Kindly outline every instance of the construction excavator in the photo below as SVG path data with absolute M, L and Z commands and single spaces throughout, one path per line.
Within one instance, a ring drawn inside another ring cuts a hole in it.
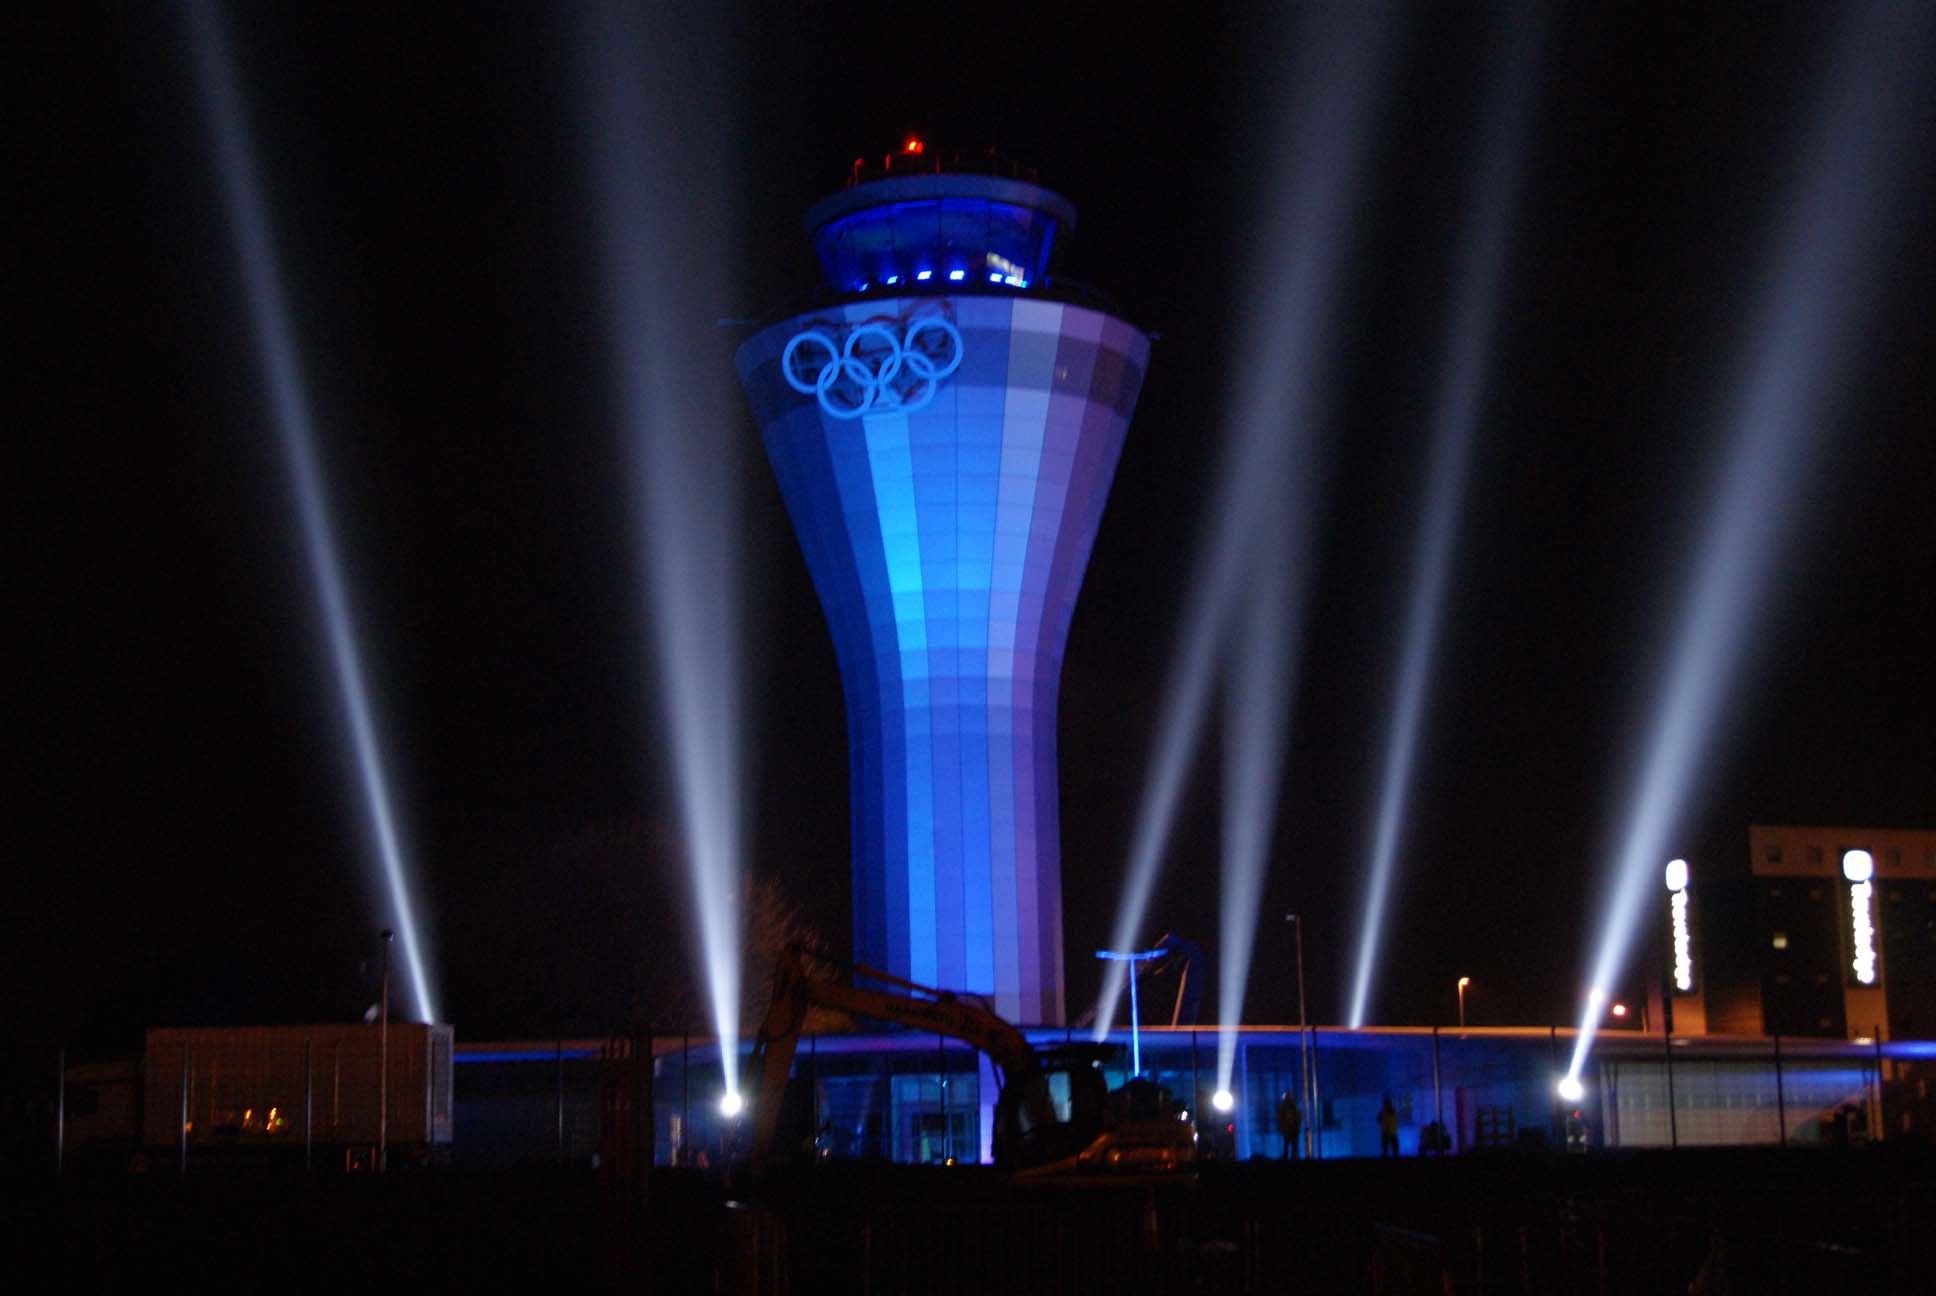
M 925 986 L 858 965 L 850 967 L 850 977 L 815 973 L 839 966 L 836 960 L 789 944 L 776 962 L 771 1004 L 757 1036 L 752 1070 L 758 1081 L 751 1152 L 754 1166 L 771 1163 L 786 1083 L 808 1013 L 818 1010 L 816 1029 L 854 1030 L 854 1018 L 869 1018 L 959 1040 L 983 1052 L 1000 1074 L 1000 1091 L 994 1108 L 993 1155 L 996 1166 L 1020 1178 L 1131 1172 L 1173 1174 L 1193 1168 L 1197 1132 L 1187 1113 L 1173 1111 L 1168 1093 L 1150 1081 L 1135 1077 L 1113 1093 L 1107 1090 L 1100 1064 L 1120 1051 L 1108 1045 L 1079 1044 L 1038 1052 L 1018 1030 L 974 997 Z

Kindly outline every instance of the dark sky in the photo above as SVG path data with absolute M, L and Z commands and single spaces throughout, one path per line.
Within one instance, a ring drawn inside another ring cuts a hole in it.
M 646 840 L 669 860 L 673 824 L 607 354 L 567 22 L 548 6 L 240 5 L 235 44 L 410 852 L 420 869 L 446 1015 L 470 1038 L 605 1028 L 650 912 L 682 904 L 677 872 L 583 867 L 596 842 Z M 145 1024 L 346 1017 L 362 1011 L 375 917 L 366 839 L 178 16 L 168 6 L 63 6 L 17 18 L 6 137 L 14 214 L 11 499 L 14 790 L 8 820 L 10 1010 L 33 1033 L 110 1044 Z M 1700 491 L 1839 6 L 1617 4 L 1553 9 L 1484 412 L 1405 844 L 1377 1019 L 1445 1020 L 1458 974 L 1472 975 L 1476 1021 L 1570 1021 L 1667 607 L 1693 552 Z M 815 277 L 798 214 L 905 131 L 1025 158 L 1082 213 L 1062 264 L 1160 335 L 1068 645 L 1060 725 L 1069 1000 L 1093 996 L 1156 714 L 1215 453 L 1249 264 L 1241 214 L 1275 172 L 1268 126 L 1283 93 L 1272 28 L 1244 9 L 1202 4 L 1072 10 L 772 4 L 737 18 L 736 173 L 746 236 L 717 315 L 762 316 L 799 297 Z M 1358 207 L 1325 439 L 1335 457 L 1248 1016 L 1283 1021 L 1292 1008 L 1285 909 L 1307 910 L 1314 1015 L 1337 1020 L 1382 740 L 1464 180 L 1501 11 L 1421 4 L 1410 18 Z M 1784 512 L 1788 546 L 1679 839 L 1694 860 L 1739 861 L 1750 821 L 1936 827 L 1936 266 L 1931 199 L 1936 123 L 1926 96 L 1898 160 L 1913 171 L 1881 288 L 1820 427 L 1822 469 Z M 773 484 L 757 452 L 748 456 L 755 868 L 777 873 L 835 943 L 847 928 L 845 737 L 832 649 Z M 1200 761 L 1149 923 L 1217 945 L 1215 730 Z

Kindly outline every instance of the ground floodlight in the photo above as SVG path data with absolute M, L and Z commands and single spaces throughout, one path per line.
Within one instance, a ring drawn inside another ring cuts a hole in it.
M 1582 1083 L 1577 1077 L 1569 1075 L 1561 1079 L 1556 1087 L 1560 1097 L 1570 1103 L 1577 1102 L 1584 1097 L 1584 1087 Z
M 1845 852 L 1842 858 L 1842 871 L 1845 878 L 1853 884 L 1868 881 L 1873 875 L 1873 859 L 1869 851 L 1857 849 Z
M 1229 1113 L 1234 1108 L 1234 1097 L 1228 1090 L 1220 1089 L 1213 1094 L 1212 1103 L 1215 1109 L 1222 1113 Z
M 1673 859 L 1666 865 L 1664 878 L 1666 887 L 1670 892 L 1680 892 L 1686 889 L 1689 884 L 1690 876 L 1687 862 L 1683 859 Z
M 740 1115 L 745 1105 L 744 1100 L 738 1092 L 729 1091 L 722 1096 L 719 1106 L 723 1115 L 730 1118 Z

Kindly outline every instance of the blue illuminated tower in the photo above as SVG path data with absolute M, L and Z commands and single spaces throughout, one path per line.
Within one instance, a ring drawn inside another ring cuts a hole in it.
M 827 278 L 822 305 L 761 329 L 741 346 L 735 359 L 832 633 L 843 679 L 849 742 L 855 959 L 917 982 L 984 993 L 1010 1021 L 1058 1025 L 1064 1018 L 1056 733 L 1058 685 L 1071 617 L 1148 358 L 1149 338 L 1084 295 L 1059 289 L 1046 275 L 1053 236 L 1074 226 L 1075 210 L 1061 197 L 983 160 L 977 170 L 938 167 L 910 140 L 907 151 L 808 210 L 805 224 Z

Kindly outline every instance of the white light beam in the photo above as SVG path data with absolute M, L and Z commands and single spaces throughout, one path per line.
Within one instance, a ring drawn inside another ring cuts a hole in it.
M 392 811 L 384 763 L 365 683 L 354 620 L 344 586 L 315 444 L 308 399 L 281 285 L 267 214 L 245 136 L 245 112 L 227 36 L 210 0 L 188 0 L 187 9 L 200 90 L 217 162 L 225 209 L 234 238 L 255 334 L 257 350 L 296 499 L 308 563 L 315 586 L 374 844 L 403 951 L 417 1019 L 428 1022 L 437 1020 L 407 870 Z

